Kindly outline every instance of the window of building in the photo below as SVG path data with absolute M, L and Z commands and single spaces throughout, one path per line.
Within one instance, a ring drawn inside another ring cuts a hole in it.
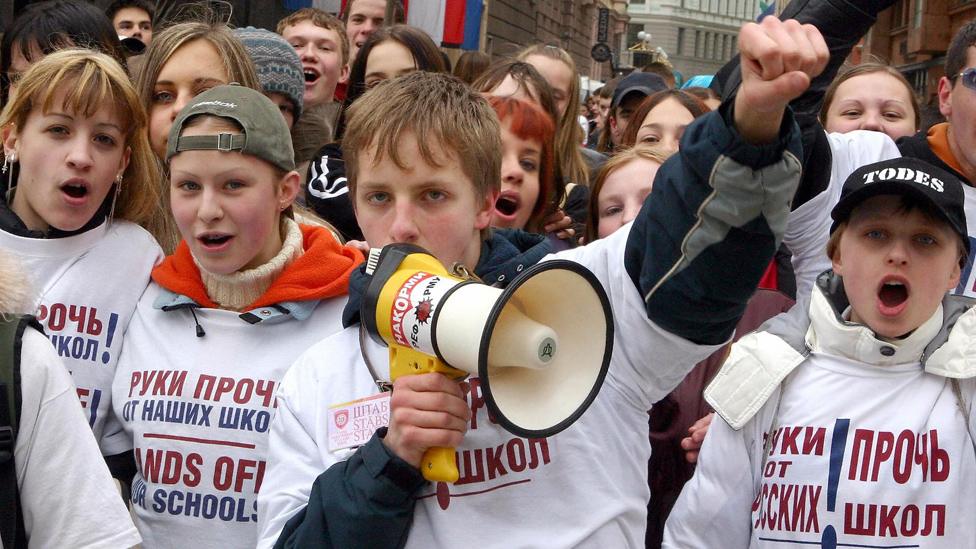
M 693 56 L 697 58 L 701 57 L 702 53 L 702 32 L 699 30 L 695 30 L 694 41 L 694 49 Z
M 908 0 L 899 0 L 892 6 L 891 25 L 893 29 L 902 27 L 907 25 L 909 12 L 908 7 Z
M 903 73 L 912 86 L 916 94 L 920 97 L 926 97 L 927 70 L 923 68 Z
M 635 44 L 639 42 L 638 35 L 641 32 L 645 30 L 643 24 L 628 24 L 627 29 L 626 41 L 628 47 Z
M 676 55 L 683 55 L 684 51 L 685 28 L 680 28 L 679 26 L 677 36 Z

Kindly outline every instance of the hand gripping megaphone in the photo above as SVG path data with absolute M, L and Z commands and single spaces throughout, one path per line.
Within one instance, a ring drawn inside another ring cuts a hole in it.
M 370 251 L 366 271 L 370 277 L 360 314 L 367 332 L 376 342 L 389 347 L 391 382 L 404 375 L 438 372 L 458 380 L 477 374 L 485 401 L 494 420 L 514 434 L 530 438 L 549 437 L 569 427 L 596 398 L 607 372 L 612 351 L 613 325 L 609 301 L 599 281 L 585 267 L 570 261 L 553 259 L 528 268 L 503 290 L 483 284 L 456 265 L 452 273 L 424 249 L 408 244 L 393 244 Z M 425 479 L 454 483 L 459 477 L 454 448 L 430 448 L 424 455 L 420 466 Z

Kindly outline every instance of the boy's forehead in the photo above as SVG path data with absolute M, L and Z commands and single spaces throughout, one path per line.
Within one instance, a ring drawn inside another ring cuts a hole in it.
M 363 15 L 368 17 L 377 18 L 375 17 L 383 18 L 385 15 L 385 0 L 350 0 L 351 5 L 349 9 L 349 16 L 358 15 Z
M 360 167 L 367 165 L 377 166 L 386 163 L 394 164 L 401 168 L 406 167 L 415 168 L 453 168 L 462 169 L 460 157 L 454 148 L 434 136 L 427 136 L 422 145 L 418 140 L 414 132 L 408 130 L 400 133 L 398 138 L 377 136 L 365 147 L 361 150 L 359 163 Z
M 149 20 L 150 18 L 148 12 L 141 8 L 136 6 L 127 6 L 117 11 L 114 17 L 116 20 L 125 19 L 140 19 Z
M 286 39 L 294 37 L 302 37 L 308 39 L 326 39 L 335 42 L 339 42 L 339 35 L 337 30 L 316 25 L 310 18 L 285 27 L 282 31 L 282 36 Z

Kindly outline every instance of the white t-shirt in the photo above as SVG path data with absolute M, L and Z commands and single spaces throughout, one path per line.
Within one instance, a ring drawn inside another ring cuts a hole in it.
M 21 355 L 21 379 L 22 407 L 15 450 L 16 473 L 25 525 L 30 547 L 98 548 L 115 549 L 132 546 L 140 543 L 140 537 L 113 481 L 78 403 L 74 384 L 47 338 L 35 330 L 29 328 L 24 331 Z
M 749 452 L 761 447 L 771 425 L 762 412 L 738 433 L 718 418 L 713 422 L 700 455 L 696 476 L 686 485 L 668 524 L 670 547 L 719 547 L 768 547 L 820 544 L 830 526 L 840 547 L 918 547 L 959 548 L 973 545 L 972 519 L 976 504 L 971 496 L 976 480 L 976 453 L 968 430 L 974 419 L 971 412 L 963 417 L 948 379 L 924 373 L 917 363 L 873 367 L 832 356 L 812 355 L 785 384 L 764 476 L 749 458 Z M 967 404 L 975 397 L 973 380 L 961 383 Z M 720 509 L 702 503 L 710 500 L 723 502 Z
M 648 493 L 646 474 L 650 448 L 647 432 L 647 410 L 678 384 L 690 368 L 718 346 L 699 346 L 661 329 L 648 319 L 645 304 L 623 266 L 623 253 L 630 226 L 605 239 L 554 256 L 583 264 L 594 273 L 606 289 L 614 311 L 614 351 L 607 379 L 597 399 L 575 425 L 548 439 L 528 440 L 509 433 L 489 419 L 477 378 L 470 379 L 472 390 L 466 397 L 472 409 L 472 419 L 462 445 L 457 448 L 460 478 L 456 484 L 429 484 L 420 490 L 407 547 L 643 547 Z M 328 407 L 377 393 L 360 352 L 358 327 L 351 327 L 309 349 L 288 372 L 278 391 L 279 410 L 271 431 L 271 452 L 259 503 L 260 547 L 272 547 L 285 522 L 306 504 L 313 482 L 327 467 L 350 456 L 351 450 L 328 451 Z M 366 349 L 372 363 L 384 372 L 389 363 L 388 350 L 368 340 Z
M 268 429 L 276 409 L 275 392 L 282 376 L 295 359 L 314 343 L 341 329 L 340 315 L 347 300 L 342 296 L 321 301 L 308 318 L 300 321 L 269 306 L 255 313 L 266 320 L 251 325 L 231 310 L 195 309 L 196 318 L 206 334 L 197 338 L 194 319 L 189 310 L 163 311 L 152 306 L 162 289 L 154 283 L 149 286 L 132 319 L 113 388 L 113 406 L 134 446 L 138 470 L 132 486 L 132 506 L 145 547 L 254 547 L 257 522 L 256 493 L 266 487 L 265 465 L 268 448 Z
M 137 302 L 149 283 L 151 269 L 162 257 L 161 250 L 149 233 L 136 225 L 125 221 L 115 221 L 110 228 L 106 224 L 77 235 L 55 239 L 26 238 L 0 231 L 0 247 L 13 253 L 30 277 L 31 289 L 39 298 L 35 313 L 73 379 L 88 422 L 104 455 L 118 454 L 131 448 L 111 410 L 111 385 L 126 330 Z

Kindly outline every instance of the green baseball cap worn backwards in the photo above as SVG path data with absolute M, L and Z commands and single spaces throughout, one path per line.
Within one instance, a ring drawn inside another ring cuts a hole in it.
M 172 125 L 168 140 L 166 158 L 167 163 L 175 154 L 190 150 L 216 150 L 228 152 L 235 151 L 260 158 L 285 171 L 295 170 L 294 156 L 291 137 L 284 118 L 275 104 L 260 92 L 237 84 L 216 86 L 193 98 L 180 112 Z M 196 115 L 211 115 L 236 121 L 243 129 L 242 134 L 224 132 L 212 135 L 181 136 L 185 122 Z

